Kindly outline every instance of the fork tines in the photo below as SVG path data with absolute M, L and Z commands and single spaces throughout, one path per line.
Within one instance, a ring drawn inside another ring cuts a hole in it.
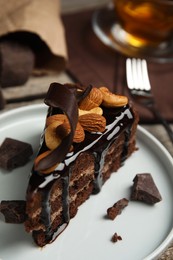
M 145 59 L 142 59 L 128 58 L 126 62 L 127 80 L 127 82 L 129 89 L 139 90 L 146 91 L 150 91 L 151 89 L 150 81 L 149 80 L 147 67 L 147 63 Z

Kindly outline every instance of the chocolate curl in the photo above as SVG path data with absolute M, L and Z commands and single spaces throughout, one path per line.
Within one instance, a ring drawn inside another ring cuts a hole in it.
M 71 132 L 62 140 L 61 144 L 46 157 L 40 160 L 35 169 L 37 171 L 41 171 L 49 168 L 53 166 L 58 163 L 62 162 L 69 150 L 73 141 L 73 139 L 76 127 L 78 120 L 78 107 L 76 98 L 75 94 L 76 90 L 71 91 L 68 87 L 68 85 L 62 85 L 58 83 L 52 83 L 50 86 L 45 99 L 45 104 L 54 108 L 58 108 L 62 110 L 66 115 L 69 121 L 71 129 Z
M 92 85 L 89 85 L 89 86 L 82 91 L 83 92 L 78 92 L 76 96 L 76 97 L 78 101 L 79 102 L 83 100 L 86 96 L 88 96 L 92 88 Z
M 69 87 L 68 88 L 72 91 L 75 91 L 76 92 L 75 96 L 76 94 L 76 98 L 78 103 L 83 100 L 86 96 L 88 96 L 92 88 L 93 88 L 91 84 L 86 87 L 83 86 L 77 83 L 68 83 L 65 85 Z M 81 90 L 82 91 L 77 91 L 77 90 Z

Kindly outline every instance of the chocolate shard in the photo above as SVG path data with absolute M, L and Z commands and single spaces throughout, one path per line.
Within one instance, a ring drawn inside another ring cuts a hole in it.
M 111 207 L 107 209 L 107 215 L 109 219 L 114 220 L 117 216 L 121 214 L 123 209 L 127 206 L 129 201 L 125 198 L 122 199 L 118 201 Z
M 13 200 L 11 201 L 1 201 L 0 206 L 0 212 L 4 215 L 6 224 L 7 223 L 11 223 L 16 224 L 24 223 L 24 222 L 26 218 L 25 210 L 26 208 L 26 202 L 23 200 Z
M 33 154 L 33 150 L 31 145 L 25 142 L 20 141 L 15 139 L 10 138 L 6 138 L 0 147 L 0 167 L 10 171 L 20 166 L 22 166 L 26 164 L 29 160 L 30 156 Z
M 144 173 L 140 174 L 137 174 L 133 180 L 134 184 L 133 184 L 131 196 L 131 200 L 141 201 L 144 202 L 148 204 L 154 204 L 159 202 L 163 199 L 162 198 L 158 189 L 150 173 Z

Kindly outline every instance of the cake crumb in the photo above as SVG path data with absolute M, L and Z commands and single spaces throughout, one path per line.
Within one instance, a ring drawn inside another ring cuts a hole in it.
M 116 241 L 121 241 L 122 239 L 122 237 L 115 232 L 112 237 L 111 241 L 114 243 L 118 242 Z
M 113 220 L 118 216 L 116 215 L 120 215 L 123 209 L 127 206 L 129 201 L 125 198 L 118 200 L 113 206 L 107 209 L 107 215 L 109 219 Z

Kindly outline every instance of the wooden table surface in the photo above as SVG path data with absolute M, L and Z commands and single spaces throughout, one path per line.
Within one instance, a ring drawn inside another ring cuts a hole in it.
M 37 94 L 41 94 L 46 93 L 49 86 L 51 82 L 55 82 L 55 81 L 60 83 L 73 82 L 71 78 L 64 72 L 58 73 L 56 73 L 47 75 L 37 76 L 32 75 L 25 85 L 8 88 L 3 89 L 3 94 L 5 98 L 8 102 L 12 99 L 16 99 L 17 96 L 19 98 L 24 96 L 27 97 Z M 66 12 L 71 12 L 91 6 L 96 6 L 108 2 L 107 0 L 79 0 L 63 0 L 61 6 L 62 4 L 62 11 L 68 13 Z M 164 128 L 159 124 L 151 125 L 141 125 L 155 136 L 166 148 L 173 157 L 173 146 L 170 141 L 166 133 Z M 23 106 L 39 103 L 43 103 L 43 97 L 34 100 L 22 101 L 12 103 L 7 103 L 4 109 L 0 111 L 0 114 L 12 109 Z M 173 245 L 170 246 L 159 259 L 162 260 L 173 260 Z

